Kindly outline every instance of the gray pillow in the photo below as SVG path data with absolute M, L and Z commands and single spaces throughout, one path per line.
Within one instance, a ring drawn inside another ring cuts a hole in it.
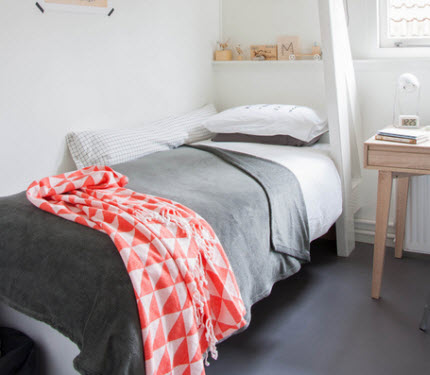
M 218 133 L 211 141 L 218 142 L 240 142 L 259 143 L 264 144 L 285 145 L 301 147 L 306 146 L 310 146 L 316 143 L 322 136 L 322 134 L 312 139 L 308 142 L 303 141 L 288 135 L 261 136 L 257 135 L 253 135 L 238 133 Z

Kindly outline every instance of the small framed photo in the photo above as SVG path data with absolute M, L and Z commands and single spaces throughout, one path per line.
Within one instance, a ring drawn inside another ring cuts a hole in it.
M 250 47 L 251 53 L 251 60 L 277 60 L 277 46 L 275 45 L 253 45 Z
M 399 127 L 404 128 L 419 128 L 420 125 L 419 116 L 415 115 L 400 115 L 399 118 Z
M 290 60 L 290 56 L 293 55 L 299 55 L 300 53 L 300 38 L 297 36 L 282 36 L 277 38 L 278 58 L 280 60 Z
M 46 10 L 73 12 L 86 13 L 107 15 L 111 11 L 113 0 L 40 0 L 38 2 L 43 9 Z

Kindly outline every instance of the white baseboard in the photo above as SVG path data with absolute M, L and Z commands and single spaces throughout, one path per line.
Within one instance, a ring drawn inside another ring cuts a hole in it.
M 358 242 L 368 243 L 373 244 L 375 236 L 375 224 L 376 224 L 374 220 L 355 219 L 354 223 L 355 233 L 355 240 Z M 387 230 L 387 240 L 386 244 L 390 247 L 394 247 L 395 239 L 395 228 L 394 223 L 389 222 Z
M 355 241 L 360 242 L 374 244 L 375 230 L 375 221 L 371 220 L 359 219 L 355 219 L 354 223 L 355 231 Z M 387 230 L 387 237 L 386 246 L 391 247 L 395 247 L 395 227 L 394 223 L 389 223 Z M 430 254 L 430 249 L 426 246 L 422 249 L 422 245 L 418 243 L 419 244 L 413 244 L 409 247 L 405 246 L 404 251 L 409 252 L 425 254 Z

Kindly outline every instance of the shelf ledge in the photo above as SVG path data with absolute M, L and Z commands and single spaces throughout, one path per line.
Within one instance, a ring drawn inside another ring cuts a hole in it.
M 248 72 L 270 71 L 283 72 L 288 71 L 307 72 L 312 71 L 323 72 L 323 60 L 277 60 L 259 61 L 245 60 L 239 61 L 235 61 L 213 61 L 212 64 L 214 72 Z
M 264 65 L 268 65 L 275 64 L 273 65 L 282 64 L 287 64 L 285 65 L 292 64 L 320 64 L 324 61 L 322 60 L 273 60 L 261 61 L 245 60 L 239 61 L 241 60 L 234 60 L 230 61 L 212 61 L 213 65 L 250 65 L 248 64 L 254 65 L 258 65 L 259 64 Z

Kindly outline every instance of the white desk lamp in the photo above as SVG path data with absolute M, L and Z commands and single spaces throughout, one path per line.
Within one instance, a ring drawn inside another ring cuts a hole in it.
M 393 125 L 396 126 L 406 128 L 416 128 L 420 127 L 418 110 L 420 97 L 420 83 L 415 75 L 408 73 L 403 73 L 398 79 L 395 95 L 393 114 Z

